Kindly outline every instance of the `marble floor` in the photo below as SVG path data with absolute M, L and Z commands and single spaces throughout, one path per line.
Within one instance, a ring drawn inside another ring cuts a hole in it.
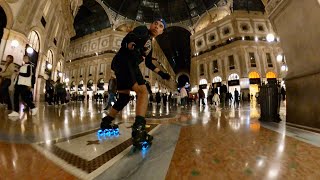
M 21 112 L 20 117 L 10 118 L 4 106 L 0 106 L 0 179 L 121 179 L 175 179 L 300 179 L 320 179 L 320 134 L 285 125 L 285 102 L 280 109 L 280 115 L 283 121 L 276 123 L 259 121 L 259 106 L 254 102 L 242 104 L 238 107 L 213 108 L 208 106 L 202 107 L 195 105 L 184 107 L 152 105 L 148 107 L 147 120 L 147 129 L 154 137 L 153 145 L 149 149 L 142 151 L 137 151 L 133 148 L 130 140 L 131 128 L 135 114 L 135 104 L 129 104 L 116 119 L 120 130 L 120 136 L 98 136 L 97 132 L 101 118 L 106 115 L 103 104 L 73 102 L 66 105 L 56 106 L 49 106 L 43 103 L 36 104 L 40 111 L 36 116 L 32 116 L 27 113 Z

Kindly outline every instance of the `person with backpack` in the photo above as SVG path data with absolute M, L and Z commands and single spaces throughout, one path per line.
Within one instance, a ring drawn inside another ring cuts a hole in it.
M 24 63 L 20 68 L 16 81 L 14 93 L 14 111 L 7 116 L 12 117 L 19 116 L 19 98 L 21 95 L 21 98 L 27 106 L 31 109 L 31 113 L 32 115 L 36 115 L 38 111 L 38 108 L 36 108 L 34 102 L 33 104 L 32 96 L 30 96 L 32 87 L 33 87 L 32 76 L 34 76 L 34 68 L 30 61 L 30 58 L 26 55 L 24 55 L 23 59 Z

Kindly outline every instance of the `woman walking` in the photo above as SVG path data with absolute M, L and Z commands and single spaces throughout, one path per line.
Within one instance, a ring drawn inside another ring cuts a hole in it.
M 13 60 L 14 60 L 12 55 L 8 55 L 6 58 L 6 63 L 4 69 L 4 71 L 0 73 L 0 75 L 3 79 L 1 84 L 1 88 L 0 90 L 3 101 L 7 106 L 7 108 L 10 112 L 12 109 L 12 104 L 10 99 L 9 88 L 10 84 L 11 86 L 11 78 L 12 76 L 15 72 L 15 66 L 13 62 Z
M 8 115 L 11 117 L 18 116 L 19 116 L 19 98 L 21 95 L 21 98 L 27 105 L 31 110 L 32 115 L 36 115 L 36 114 L 38 110 L 35 106 L 30 95 L 31 93 L 32 84 L 33 66 L 31 65 L 29 57 L 26 55 L 23 57 L 24 65 L 20 67 L 18 78 L 16 82 L 14 94 L 14 111 Z

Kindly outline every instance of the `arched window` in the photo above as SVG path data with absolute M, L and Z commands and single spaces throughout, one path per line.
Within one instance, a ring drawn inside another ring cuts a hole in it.
M 47 58 L 46 61 L 52 65 L 53 63 L 53 54 L 52 50 L 48 50 L 47 54 Z
M 84 81 L 82 80 L 80 80 L 78 87 L 78 91 L 83 91 L 83 87 Z
M 93 80 L 91 78 L 90 81 L 89 79 L 87 83 L 89 87 L 90 84 L 93 85 Z
M 40 39 L 38 33 L 36 31 L 32 31 L 29 33 L 28 40 L 29 44 L 33 49 L 34 51 L 39 52 L 40 48 Z
M 213 80 L 213 83 L 222 82 L 222 78 L 220 76 L 216 76 Z
M 238 75 L 234 73 L 232 74 L 228 77 L 228 79 L 229 81 L 234 80 L 239 80 L 239 75 Z
M 87 83 L 87 89 L 88 91 L 92 91 L 93 89 L 92 90 L 93 85 L 93 81 L 91 78 Z
M 100 78 L 97 84 L 98 91 L 99 90 L 104 90 L 104 79 L 101 78 L 101 80 Z
M 73 91 L 75 90 L 75 85 L 77 84 L 73 81 L 72 81 L 70 86 L 70 90 Z
M 100 78 L 102 79 L 99 79 L 98 84 L 101 83 L 103 84 L 104 83 L 104 79 Z
M 200 85 L 205 84 L 207 84 L 207 80 L 205 79 L 201 79 L 199 83 Z
M 63 77 L 62 68 L 62 63 L 60 61 L 57 63 L 56 72 L 55 70 L 57 77 L 58 78 L 62 78 Z
M 62 64 L 60 60 L 57 64 L 57 71 L 61 72 L 62 70 Z
M 273 72 L 268 72 L 266 75 L 267 80 L 268 79 L 277 78 L 277 75 Z
M 249 74 L 249 78 L 252 79 L 260 78 L 260 75 L 256 72 L 254 71 Z

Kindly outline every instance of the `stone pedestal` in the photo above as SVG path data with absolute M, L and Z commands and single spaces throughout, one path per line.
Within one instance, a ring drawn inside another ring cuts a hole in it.
M 286 77 L 287 97 L 287 117 L 286 121 L 288 124 L 315 130 L 320 130 L 320 76 L 320 53 L 319 49 L 320 29 L 319 16 L 320 18 L 320 5 L 318 0 L 298 1 L 300 0 L 271 0 L 266 8 L 267 12 L 275 30 L 276 34 L 280 36 L 281 45 L 284 51 L 289 71 Z

